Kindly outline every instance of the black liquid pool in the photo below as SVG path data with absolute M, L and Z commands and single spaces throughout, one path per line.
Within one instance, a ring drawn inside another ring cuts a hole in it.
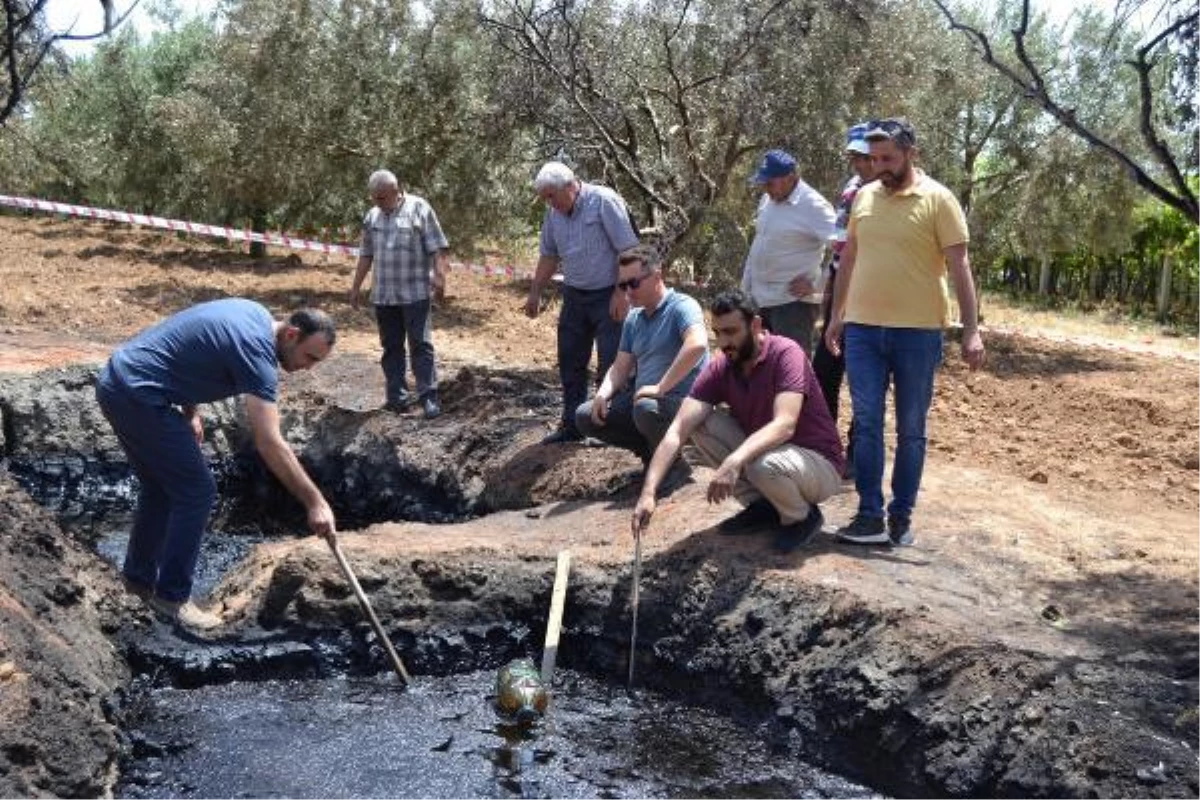
M 418 676 L 407 690 L 390 674 L 364 678 L 234 683 L 189 690 L 154 688 L 132 702 L 131 752 L 116 790 L 118 797 L 253 797 L 338 798 L 413 797 L 458 798 L 563 797 L 877 797 L 873 791 L 811 767 L 796 757 L 796 743 L 765 726 L 744 724 L 701 707 L 647 693 L 634 693 L 567 670 L 558 673 L 546 720 L 526 735 L 500 723 L 489 705 L 495 672 L 487 671 L 441 677 Z

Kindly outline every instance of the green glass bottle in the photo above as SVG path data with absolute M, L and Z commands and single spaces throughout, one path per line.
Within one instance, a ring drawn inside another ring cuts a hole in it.
M 496 677 L 495 706 L 498 713 L 505 719 L 515 721 L 518 725 L 527 726 L 537 721 L 545 712 L 548 702 L 548 693 L 537 668 L 530 658 L 521 658 L 511 662 L 499 670 Z

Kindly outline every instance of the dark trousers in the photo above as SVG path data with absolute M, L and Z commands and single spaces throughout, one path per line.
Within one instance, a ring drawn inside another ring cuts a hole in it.
M 593 424 L 591 417 L 593 400 L 585 402 L 578 407 L 575 414 L 576 425 L 581 434 L 633 452 L 647 465 L 681 406 L 683 398 L 678 396 L 667 396 L 659 398 L 643 398 L 634 402 L 633 390 L 627 389 L 616 394 L 611 400 L 604 426 Z
M 575 411 L 587 398 L 588 367 L 594 346 L 598 357 L 597 384 L 602 380 L 615 358 L 620 340 L 621 323 L 613 320 L 609 312 L 609 305 L 613 291 L 612 287 L 595 290 L 582 290 L 563 285 L 563 302 L 558 322 L 557 337 L 560 378 L 563 390 L 562 427 L 576 433 Z
M 140 484 L 136 511 L 122 572 L 132 583 L 153 589 L 158 596 L 172 602 L 186 601 L 190 597 L 201 540 L 216 497 L 216 483 L 204 459 L 189 423 L 179 410 L 171 406 L 150 406 L 136 400 L 107 366 L 101 373 L 96 388 L 97 400 L 127 456 Z
M 413 303 L 398 305 L 375 305 L 375 313 L 383 353 L 380 362 L 386 381 L 386 402 L 399 403 L 406 401 L 409 395 L 406 378 L 408 354 L 411 358 L 418 398 L 437 391 L 437 381 L 429 299 Z M 408 351 L 406 356 L 406 340 Z
M 834 356 L 824 341 L 824 331 L 829 325 L 832 303 L 827 301 L 823 306 L 823 322 L 821 335 L 818 337 L 812 362 L 815 374 L 820 385 L 833 421 L 837 423 L 839 408 L 839 396 L 845 372 L 844 344 L 842 356 Z M 847 455 L 847 463 L 851 464 L 851 453 L 854 437 L 854 422 L 852 417 L 848 432 Z M 826 288 L 826 292 L 831 298 L 834 290 L 837 270 L 831 272 Z
M 817 320 L 821 312 L 821 306 L 814 303 L 796 301 L 776 306 L 764 307 L 760 311 L 764 324 L 771 333 L 788 337 L 801 346 L 806 355 L 812 356 L 816 325 Z

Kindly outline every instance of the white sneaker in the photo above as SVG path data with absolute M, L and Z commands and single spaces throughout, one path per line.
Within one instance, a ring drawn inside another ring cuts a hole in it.
M 222 618 L 217 614 L 203 609 L 191 601 L 170 601 L 154 596 L 150 602 L 151 608 L 168 621 L 178 623 L 186 627 L 198 630 L 210 630 L 223 624 Z

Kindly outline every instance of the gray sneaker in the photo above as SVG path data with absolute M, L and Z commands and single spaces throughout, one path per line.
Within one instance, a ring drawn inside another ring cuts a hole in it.
M 425 396 L 421 401 L 424 417 L 428 421 L 436 418 L 441 415 L 442 411 L 436 395 L 432 393 Z
M 388 412 L 397 413 L 403 413 L 409 410 L 413 406 L 414 400 L 410 394 L 406 393 L 398 397 L 386 401 L 382 408 Z
M 887 526 L 890 539 L 892 544 L 896 546 L 912 546 L 915 542 L 915 537 L 911 529 L 911 522 L 910 518 L 897 516 L 893 515 L 889 515 L 887 519 Z
M 853 518 L 849 524 L 839 529 L 836 533 L 837 538 L 846 542 L 865 545 L 876 544 L 891 544 L 891 539 L 885 527 L 885 523 L 883 517 L 871 517 L 859 514 Z

